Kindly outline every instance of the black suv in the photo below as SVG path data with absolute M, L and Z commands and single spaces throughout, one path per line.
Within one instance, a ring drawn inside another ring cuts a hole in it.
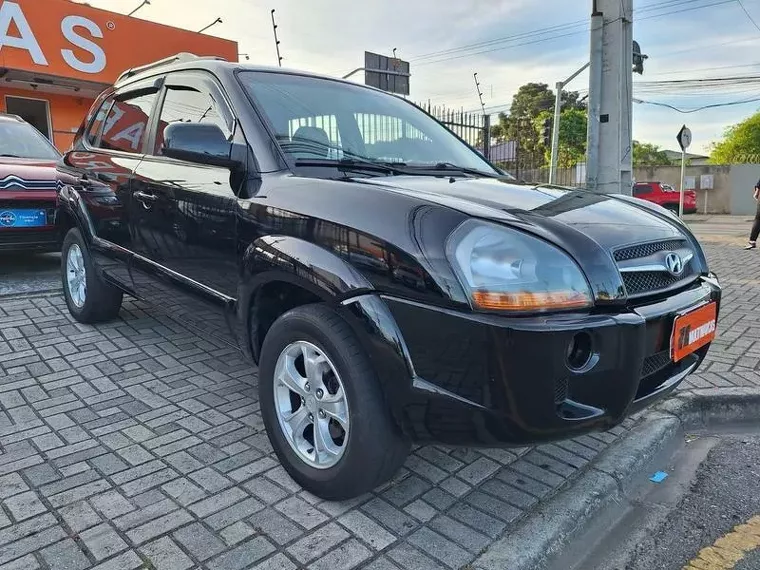
M 72 148 L 61 161 L 58 223 L 65 234 L 61 267 L 66 300 L 73 317 L 86 324 L 117 317 L 123 293 L 152 302 L 206 335 L 232 343 L 258 363 L 259 406 L 271 443 L 287 471 L 310 492 L 328 499 L 353 497 L 389 479 L 404 461 L 412 442 L 434 441 L 452 445 L 521 446 L 609 428 L 671 391 L 701 363 L 714 336 L 721 290 L 695 238 L 677 218 L 657 206 L 633 198 L 517 183 L 414 104 L 381 91 L 328 77 L 181 55 L 127 72 L 96 101 Z

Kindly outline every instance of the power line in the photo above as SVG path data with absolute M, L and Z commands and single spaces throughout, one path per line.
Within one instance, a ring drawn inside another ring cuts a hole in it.
M 435 64 L 518 47 L 524 46 L 581 34 L 588 32 L 589 28 L 587 21 L 583 20 L 562 24 L 498 38 L 491 40 L 424 54 L 410 59 L 411 62 L 416 62 L 418 66 Z M 718 6 L 739 1 L 737 0 L 715 0 L 695 7 L 694 3 L 707 0 L 670 0 L 663 2 L 657 2 L 645 5 L 635 12 L 640 13 L 659 12 L 640 18 L 636 21 L 641 21 Z M 566 33 L 554 34 L 554 32 L 566 31 Z M 581 26 L 581 29 L 572 30 Z M 461 52 L 470 52 L 457 55 Z M 661 11 L 675 8 L 669 11 Z M 490 49 L 479 49 L 488 47 Z
M 701 106 L 701 107 L 690 109 L 682 109 L 666 103 L 643 100 L 636 98 L 633 101 L 638 104 L 645 104 L 667 108 L 683 114 L 690 114 L 709 109 L 747 104 L 760 101 L 760 95 L 752 98 L 724 103 L 719 103 Z
M 410 59 L 411 62 L 417 62 L 422 60 L 458 52 L 463 51 L 467 51 L 496 44 L 503 43 L 556 31 L 562 31 L 581 26 L 588 30 L 588 20 L 584 19 L 533 30 L 516 34 L 509 35 L 493 39 L 448 49 L 428 53 L 415 56 Z M 654 2 L 643 6 L 636 11 L 643 12 L 666 9 L 667 8 L 688 5 L 700 0 L 667 0 L 664 2 Z
M 744 5 L 742 1 L 743 0 L 736 0 L 739 5 L 744 12 L 747 16 L 750 21 L 758 31 L 760 31 L 760 27 L 747 10 Z

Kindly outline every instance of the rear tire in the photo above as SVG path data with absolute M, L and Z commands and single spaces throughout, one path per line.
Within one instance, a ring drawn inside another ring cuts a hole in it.
M 117 317 L 123 300 L 123 292 L 116 287 L 104 281 L 97 273 L 93 264 L 91 256 L 78 229 L 73 227 L 66 235 L 63 242 L 61 261 L 62 279 L 65 299 L 71 315 L 80 323 L 91 324 L 111 320 Z
M 324 305 L 305 305 L 285 313 L 271 327 L 264 341 L 260 358 L 259 379 L 260 406 L 269 439 L 283 466 L 296 482 L 313 494 L 327 500 L 343 500 L 353 498 L 371 490 L 391 478 L 401 466 L 409 453 L 410 446 L 391 417 L 375 374 L 363 349 L 352 330 L 337 313 Z M 309 374 L 306 370 L 318 370 L 317 375 Z M 343 404 L 329 403 L 342 398 Z M 288 377 L 288 386 L 279 379 Z M 345 423 L 335 420 L 340 415 Z M 321 437 L 316 440 L 317 429 Z

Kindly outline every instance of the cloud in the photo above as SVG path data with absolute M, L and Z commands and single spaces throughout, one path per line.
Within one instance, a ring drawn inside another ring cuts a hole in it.
M 567 77 L 588 60 L 588 36 L 584 22 L 589 18 L 590 1 L 582 0 L 464 0 L 444 2 L 437 0 L 323 0 L 314 3 L 303 0 L 154 0 L 137 14 L 141 17 L 198 31 L 219 16 L 225 21 L 208 32 L 238 41 L 241 52 L 250 54 L 251 63 L 277 65 L 269 11 L 275 7 L 284 65 L 339 76 L 363 64 L 364 50 L 389 54 L 397 47 L 399 57 L 411 60 L 411 99 L 473 110 L 480 108 L 472 74 L 478 72 L 487 108 L 497 111 L 508 108 L 513 95 L 521 84 L 533 81 L 552 84 Z M 707 2 L 661 8 L 655 0 L 635 0 L 634 35 L 650 58 L 646 63 L 646 75 L 636 80 L 652 81 L 755 72 L 760 35 L 735 3 L 692 9 Z M 755 104 L 682 115 L 675 112 L 636 105 L 633 129 L 638 139 L 673 149 L 673 135 L 687 121 L 695 133 L 695 150 L 702 151 L 729 126 L 756 110 Z M 728 101 L 732 96 L 673 92 L 645 98 L 692 108 L 715 100 Z M 514 39 L 440 56 L 438 63 L 418 59 L 423 55 L 509 37 Z M 760 1 L 744 0 L 748 10 L 760 21 Z M 569 88 L 587 89 L 588 75 L 580 75 Z M 91 5 L 112 10 L 114 0 L 88 0 Z M 556 29 L 540 37 L 526 33 L 552 27 Z M 550 36 L 550 41 L 535 41 Z

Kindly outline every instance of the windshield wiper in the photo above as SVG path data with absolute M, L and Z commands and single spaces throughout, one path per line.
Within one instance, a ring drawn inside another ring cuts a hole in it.
M 504 176 L 497 173 L 491 173 L 472 168 L 461 166 L 448 162 L 440 162 L 428 168 L 433 171 L 450 172 L 461 172 L 461 173 L 473 176 L 478 176 L 492 178 L 504 178 Z
M 7 154 L 3 153 L 5 154 L 0 154 L 0 157 L 7 157 L 18 158 L 22 158 L 21 156 L 13 154 Z
M 295 160 L 296 166 L 306 166 L 329 167 L 337 168 L 340 170 L 362 170 L 366 171 L 379 172 L 390 175 L 402 174 L 395 163 L 384 163 L 365 160 L 358 160 L 353 158 L 331 159 L 309 158 L 300 158 Z M 404 166 L 402 162 L 397 166 Z

